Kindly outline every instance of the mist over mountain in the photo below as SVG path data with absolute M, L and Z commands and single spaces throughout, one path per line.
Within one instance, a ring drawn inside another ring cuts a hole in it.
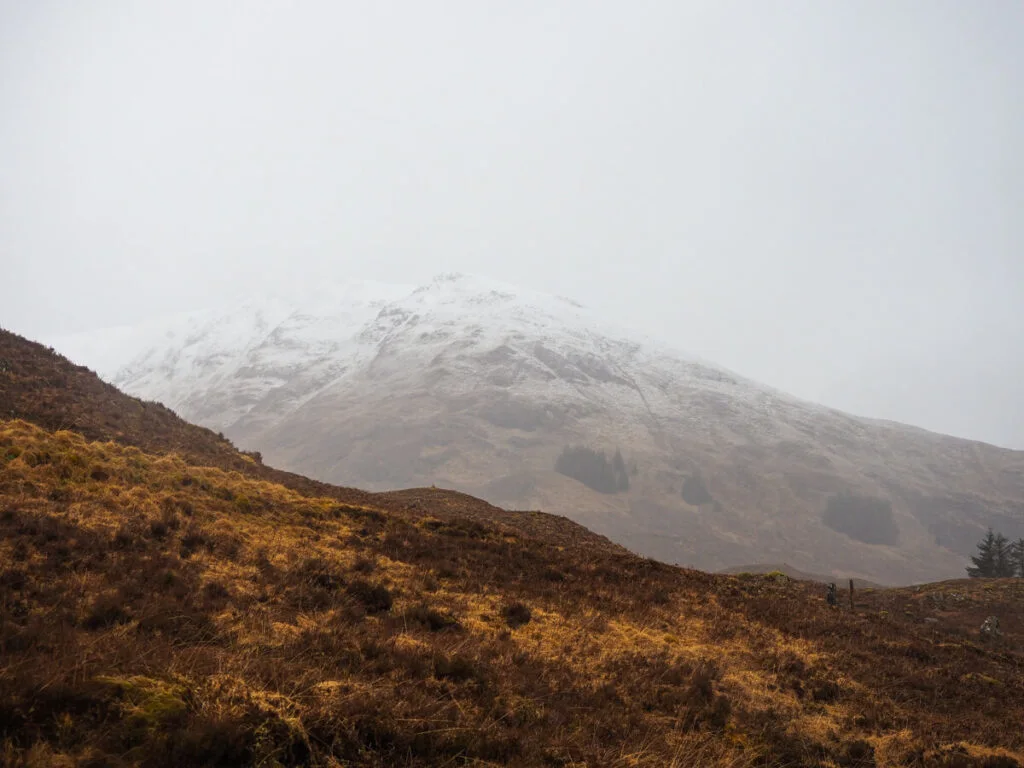
M 1013 536 L 1024 534 L 1024 453 L 855 416 L 802 401 L 631 332 L 614 329 L 574 301 L 455 273 L 418 287 L 360 282 L 322 286 L 312 293 L 253 300 L 243 305 L 156 319 L 143 326 L 85 333 L 51 340 L 57 349 L 133 395 L 162 402 L 187 419 L 223 432 L 243 448 L 261 451 L 268 462 L 325 481 L 376 490 L 434 484 L 470 492 L 503 507 L 560 513 L 642 554 L 711 570 L 748 562 L 786 562 L 801 570 L 902 583 L 961 576 L 966 555 L 989 524 Z

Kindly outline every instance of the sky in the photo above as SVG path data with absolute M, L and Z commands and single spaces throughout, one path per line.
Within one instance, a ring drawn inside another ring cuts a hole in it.
M 1024 449 L 1024 7 L 1015 0 L 880 0 L 532 1 L 344 2 L 0 0 L 0 325 L 37 339 L 140 321 L 170 312 L 227 305 L 282 284 L 358 278 L 417 284 L 449 270 L 473 273 L 574 298 L 608 317 L 798 396 L 860 414 Z

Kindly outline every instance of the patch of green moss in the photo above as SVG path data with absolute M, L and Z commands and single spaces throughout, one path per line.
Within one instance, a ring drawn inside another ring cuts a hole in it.
M 187 715 L 189 690 L 186 686 L 181 684 L 142 676 L 134 676 L 125 678 L 102 676 L 95 681 L 110 687 L 115 693 L 121 704 L 123 713 L 129 724 L 147 730 L 156 729 L 181 720 Z

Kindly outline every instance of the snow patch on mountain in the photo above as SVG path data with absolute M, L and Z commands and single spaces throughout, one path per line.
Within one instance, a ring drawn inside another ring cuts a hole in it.
M 628 418 L 695 420 L 689 400 L 679 395 L 695 388 L 711 399 L 718 396 L 725 411 L 742 401 L 753 425 L 772 430 L 779 405 L 826 411 L 668 347 L 639 332 L 615 327 L 575 301 L 477 276 L 454 273 L 441 275 L 421 287 L 365 281 L 320 285 L 301 297 L 277 295 L 249 301 L 226 311 L 208 310 L 159 318 L 134 328 L 116 328 L 53 339 L 54 346 L 129 393 L 162 402 L 189 418 L 225 430 L 262 405 L 264 418 L 282 418 L 326 389 L 358 375 L 421 376 L 426 372 L 454 374 L 445 385 L 453 391 L 469 391 L 479 386 L 480 360 L 498 363 L 517 395 L 548 403 L 583 398 Z M 402 371 L 391 370 L 399 359 Z

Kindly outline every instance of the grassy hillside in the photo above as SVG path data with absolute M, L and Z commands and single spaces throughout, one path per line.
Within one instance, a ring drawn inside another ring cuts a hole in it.
M 376 495 L 319 484 L 263 466 L 211 433 L 185 424 L 164 408 L 128 398 L 39 346 L 0 331 L 0 766 L 348 765 L 757 766 L 941 766 L 1009 768 L 1024 760 L 1024 631 L 1021 581 L 962 581 L 901 590 L 858 590 L 855 608 L 828 609 L 820 586 L 776 574 L 708 575 L 642 559 L 559 517 L 501 510 L 464 495 L 429 488 Z M 984 643 L 976 629 L 988 614 L 1001 617 L 1004 636 Z
M 259 456 L 240 452 L 225 438 L 209 430 L 183 421 L 162 404 L 142 401 L 106 384 L 87 368 L 75 364 L 46 347 L 0 328 L 0 419 L 21 419 L 51 430 L 72 430 L 92 440 L 113 441 L 159 455 L 171 454 L 191 465 L 220 467 L 255 479 L 272 482 L 306 495 L 329 497 L 347 504 L 371 504 L 387 510 L 415 512 L 429 506 L 434 514 L 498 522 L 526 533 L 548 539 L 625 552 L 622 548 L 562 517 L 538 514 L 510 513 L 466 494 L 420 489 L 374 494 L 360 490 L 330 485 L 263 465 Z
M 1024 740 L 1019 725 L 1024 704 L 1019 625 L 996 646 L 981 645 L 953 621 L 924 625 L 909 607 L 917 592 L 868 593 L 856 613 L 826 608 L 817 589 L 775 576 L 715 576 L 672 568 L 605 548 L 556 544 L 476 520 L 401 513 L 297 493 L 277 484 L 112 443 L 91 443 L 73 432 L 50 432 L 18 420 L 0 426 L 0 651 L 0 755 L 10 765 L 451 765 L 1017 765 Z M 1013 582 L 955 586 L 958 593 L 976 586 L 991 599 L 986 613 L 1021 598 Z
M 720 570 L 716 573 L 734 575 L 780 573 L 794 580 L 817 582 L 821 584 L 835 583 L 839 586 L 846 588 L 849 579 L 825 574 L 811 573 L 797 569 L 785 563 L 758 563 L 735 566 Z M 855 589 L 870 588 L 874 589 L 884 586 L 877 583 L 862 579 L 854 578 Z

